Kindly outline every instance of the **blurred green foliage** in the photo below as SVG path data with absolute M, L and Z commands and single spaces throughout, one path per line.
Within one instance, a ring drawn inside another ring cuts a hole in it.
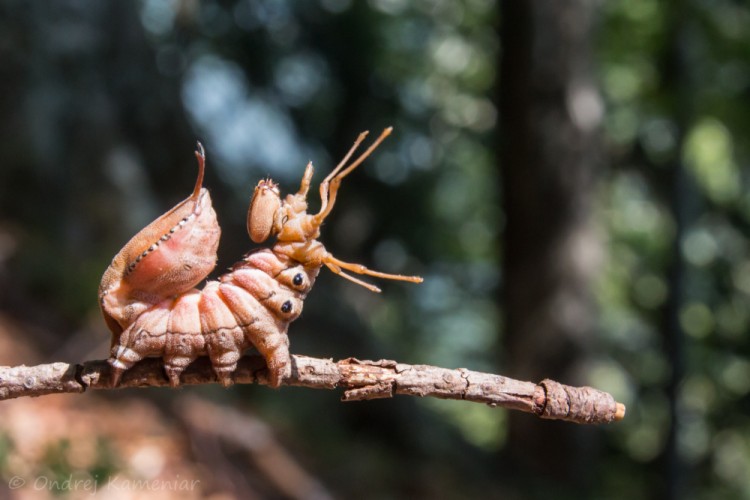
M 611 168 L 603 193 L 603 224 L 608 240 L 607 264 L 599 286 L 602 329 L 625 401 L 631 400 L 629 417 L 616 431 L 621 451 L 634 460 L 630 466 L 621 465 L 621 472 L 636 478 L 629 486 L 644 495 L 653 485 L 654 477 L 637 474 L 638 464 L 650 464 L 663 453 L 669 426 L 676 426 L 676 454 L 685 466 L 681 471 L 682 492 L 690 498 L 748 498 L 750 493 L 744 469 L 748 461 L 748 408 L 750 388 L 743 373 L 748 364 L 748 296 L 741 277 L 748 261 L 748 175 L 747 110 L 742 104 L 748 91 L 747 39 L 739 34 L 748 28 L 750 13 L 747 6 L 733 2 L 638 2 L 609 2 L 603 5 L 598 47 L 598 65 L 608 110 L 605 125 Z M 664 305 L 669 289 L 668 267 L 676 258 L 685 262 L 678 319 L 684 335 L 684 377 L 678 383 L 677 422 L 670 422 L 664 391 L 674 367 L 664 345 Z M 675 193 L 668 172 L 682 163 L 689 176 L 683 193 Z M 684 230 L 675 244 L 675 195 L 684 199 Z

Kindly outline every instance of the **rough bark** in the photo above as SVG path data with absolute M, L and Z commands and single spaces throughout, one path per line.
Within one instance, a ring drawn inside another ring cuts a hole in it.
M 503 376 L 462 369 L 449 369 L 426 365 L 411 365 L 389 360 L 372 361 L 349 358 L 338 361 L 292 355 L 292 373 L 282 381 L 283 385 L 332 390 L 339 387 L 344 389 L 343 402 L 393 397 L 397 394 L 424 397 L 463 400 L 532 413 L 542 418 L 589 424 L 607 423 L 622 419 L 625 413 L 624 405 L 617 403 L 610 394 L 588 387 L 570 387 L 551 380 L 545 380 L 537 384 L 515 380 Z M 112 374 L 109 364 L 102 359 L 74 365 L 59 363 L 30 366 L 0 367 L 0 400 L 58 393 L 81 393 L 89 389 L 112 389 Z M 126 372 L 117 388 L 144 387 L 168 387 L 169 382 L 164 373 L 161 359 L 150 358 L 142 361 Z M 234 382 L 240 384 L 258 383 L 268 385 L 268 375 L 263 358 L 259 356 L 245 356 L 241 360 L 233 377 Z M 182 385 L 218 383 L 207 358 L 200 358 L 183 373 Z

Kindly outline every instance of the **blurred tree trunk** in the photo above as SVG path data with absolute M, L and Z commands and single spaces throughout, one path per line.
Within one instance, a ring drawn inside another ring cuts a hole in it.
M 679 392 L 685 376 L 685 339 L 679 316 L 685 301 L 685 289 L 687 265 L 681 250 L 686 231 L 693 217 L 691 207 L 695 194 L 681 155 L 687 130 L 694 111 L 690 97 L 691 76 L 688 70 L 686 43 L 686 17 L 680 1 L 670 3 L 670 12 L 666 40 L 659 66 L 662 90 L 667 97 L 667 111 L 675 126 L 675 154 L 669 164 L 670 176 L 668 180 L 669 199 L 668 204 L 674 223 L 674 232 L 671 251 L 671 261 L 667 269 L 669 291 L 663 312 L 664 353 L 672 368 L 666 389 L 670 421 L 664 446 L 659 458 L 662 482 L 656 492 L 657 497 L 667 500 L 683 498 L 686 491 L 684 478 L 690 477 L 678 450 L 677 437 L 682 418 L 679 413 Z
M 504 238 L 504 303 L 506 318 L 505 352 L 509 374 L 519 378 L 537 381 L 548 377 L 574 384 L 581 382 L 580 371 L 587 356 L 594 326 L 593 308 L 590 284 L 600 253 L 600 246 L 592 227 L 591 213 L 599 151 L 598 127 L 602 111 L 600 99 L 590 74 L 590 43 L 593 3 L 580 0 L 550 1 L 537 0 L 530 2 L 503 2 L 502 9 L 501 113 L 500 162 L 502 173 L 504 208 L 507 220 Z M 511 414 L 507 456 L 519 469 L 523 481 L 523 469 L 555 478 L 577 489 L 592 458 L 586 437 L 592 433 L 571 426 L 543 423 Z
M 155 190 L 171 190 L 173 201 L 190 189 L 196 165 L 192 155 L 193 139 L 180 100 L 180 79 L 163 75 L 158 67 L 156 53 L 141 24 L 137 3 L 113 3 L 84 5 L 71 0 L 33 4 L 22 10 L 11 3 L 0 5 L 0 60 L 6 62 L 0 70 L 0 115 L 9 118 L 0 124 L 0 145 L 8 156 L 0 173 L 0 211 L 5 219 L 19 223 L 27 237 L 19 238 L 17 250 L 6 269 L 0 268 L 0 307 L 42 327 L 38 332 L 71 330 L 58 324 L 64 319 L 40 310 L 62 310 L 74 322 L 96 305 L 94 280 L 108 265 L 112 250 L 151 219 L 164 205 L 163 196 L 154 196 Z M 40 339 L 39 346 L 61 349 L 57 338 Z M 103 335 L 100 339 L 105 347 L 108 341 Z M 28 202 L 44 199 L 46 203 Z

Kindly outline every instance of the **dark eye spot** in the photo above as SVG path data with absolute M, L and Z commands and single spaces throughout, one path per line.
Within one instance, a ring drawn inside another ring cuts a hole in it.
M 303 277 L 302 273 L 297 273 L 293 278 L 293 283 L 295 286 L 299 286 L 303 284 Z
M 287 301 L 283 303 L 281 307 L 281 311 L 284 313 L 288 313 L 291 312 L 293 306 L 292 305 L 291 301 L 287 300 Z

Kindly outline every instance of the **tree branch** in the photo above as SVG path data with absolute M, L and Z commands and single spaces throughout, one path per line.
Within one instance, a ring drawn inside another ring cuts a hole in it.
M 598 424 L 621 420 L 625 414 L 625 405 L 616 402 L 610 394 L 588 387 L 570 387 L 551 380 L 544 380 L 538 384 L 519 381 L 502 376 L 463 369 L 449 369 L 426 365 L 409 365 L 389 360 L 369 361 L 350 358 L 339 361 L 292 355 L 292 374 L 283 380 L 283 385 L 323 389 L 344 388 L 343 401 L 389 398 L 396 394 L 463 400 L 528 412 L 546 419 L 555 419 L 588 424 Z M 34 366 L 0 367 L 0 400 L 57 393 L 81 393 L 88 389 L 111 389 L 112 372 L 108 363 L 102 359 L 73 365 L 60 362 Z M 117 388 L 170 386 L 159 358 L 150 358 L 142 361 L 126 372 Z M 267 373 L 264 360 L 259 356 L 246 356 L 241 359 L 233 378 L 234 382 L 240 384 L 256 383 L 267 384 Z M 199 358 L 186 369 L 182 376 L 182 385 L 197 385 L 217 382 L 208 358 Z

